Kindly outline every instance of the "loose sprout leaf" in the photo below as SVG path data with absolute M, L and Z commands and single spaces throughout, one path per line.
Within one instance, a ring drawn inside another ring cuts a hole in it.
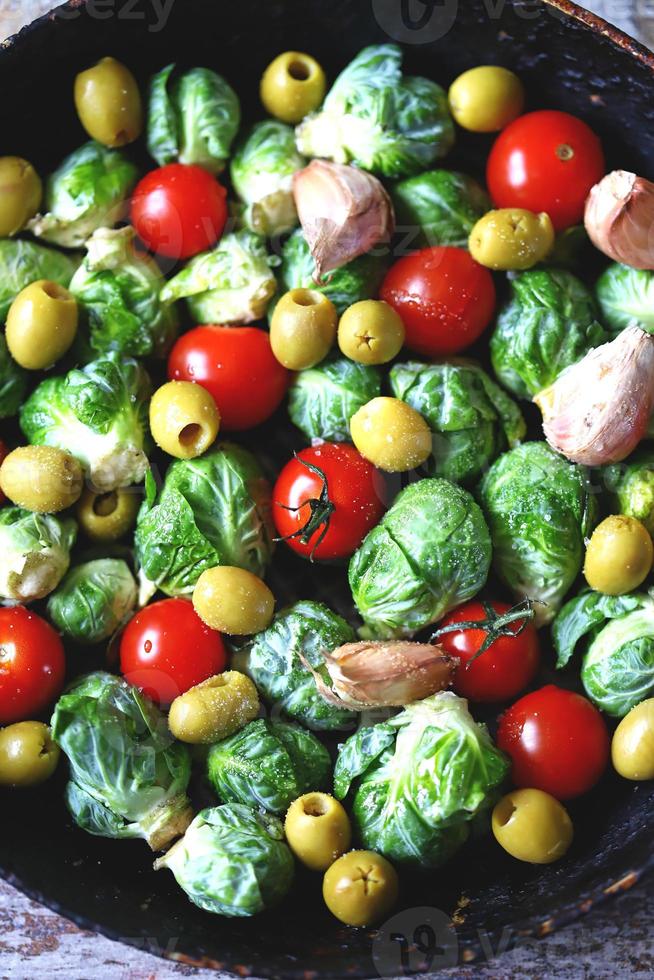
M 398 182 L 390 189 L 395 210 L 397 232 L 406 237 L 406 244 L 412 248 L 432 246 L 451 246 L 467 248 L 470 234 L 475 224 L 492 206 L 490 199 L 485 191 L 473 178 L 461 173 L 445 170 L 432 170 Z
M 29 512 L 18 507 L 9 506 L 0 509 L 0 598 L 13 601 L 28 602 L 44 598 L 56 588 L 68 569 L 70 561 L 70 552 L 75 542 L 77 531 L 76 522 L 71 518 Z
M 277 120 L 265 120 L 254 125 L 239 143 L 231 160 L 230 173 L 233 186 L 244 206 L 241 216 L 244 225 L 252 231 L 270 237 L 290 231 L 297 225 L 298 219 L 293 196 L 292 179 L 294 174 L 305 166 L 305 158 L 295 150 L 294 129 Z
M 68 573 L 58 588 L 49 598 L 47 609 L 49 617 L 58 630 L 71 639 L 79 643 L 98 643 L 111 637 L 118 628 L 128 620 L 135 608 L 137 597 L 137 586 L 129 567 L 124 560 L 107 558 L 87 562 L 77 566 Z
M 649 596 L 642 596 L 640 607 L 610 620 L 598 633 L 590 645 L 582 663 L 581 678 L 586 692 L 599 709 L 613 717 L 621 718 L 642 701 L 651 696 L 654 691 L 654 599 Z
M 78 256 L 69 256 L 36 242 L 13 239 L 0 239 L 0 319 L 4 324 L 11 304 L 20 291 L 35 281 L 46 278 L 67 288 L 80 261 Z
M 614 336 L 627 327 L 635 325 L 649 333 L 654 333 L 654 271 L 636 269 L 614 262 L 601 275 L 596 285 L 596 294 L 603 321 Z
M 343 442 L 350 441 L 350 421 L 353 415 L 369 401 L 381 394 L 381 373 L 378 368 L 361 364 L 344 357 L 332 357 L 313 368 L 299 372 L 295 376 L 289 391 L 289 415 L 291 420 L 303 433 L 308 440 L 321 439 L 327 441 Z
M 131 839 L 141 837 L 142 833 L 137 823 L 128 823 L 121 817 L 81 788 L 74 782 L 70 781 L 66 786 L 65 795 L 65 801 L 71 815 L 79 827 L 92 835 L 118 839 Z

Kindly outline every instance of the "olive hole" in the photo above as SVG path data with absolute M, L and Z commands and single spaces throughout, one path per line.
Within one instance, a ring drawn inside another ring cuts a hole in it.
M 313 796 L 303 801 L 303 808 L 306 815 L 317 817 L 324 816 L 328 811 L 328 806 L 326 801 L 319 796 Z
M 42 284 L 42 291 L 50 298 L 57 300 L 64 300 L 68 298 L 68 292 L 58 284 L 54 282 L 49 281 Z
M 508 799 L 501 802 L 496 809 L 496 818 L 500 826 L 504 827 L 509 823 L 513 815 L 516 811 L 516 806 Z
M 118 505 L 118 498 L 116 492 L 110 492 L 96 497 L 93 503 L 93 511 L 96 516 L 101 517 L 107 517 L 114 513 Z
M 200 444 L 203 434 L 203 429 L 201 425 L 197 423 L 188 423 L 180 432 L 178 438 L 180 445 L 186 448 L 197 448 Z
M 296 289 L 293 294 L 293 302 L 297 305 L 303 307 L 308 307 L 319 304 L 322 299 L 322 294 L 309 290 Z
M 288 73 L 293 80 L 302 81 L 307 81 L 311 74 L 311 68 L 306 63 L 299 60 L 293 60 L 288 67 Z

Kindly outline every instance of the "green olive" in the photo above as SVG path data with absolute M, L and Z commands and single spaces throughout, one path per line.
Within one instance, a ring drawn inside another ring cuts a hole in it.
M 274 595 L 261 578 L 242 568 L 227 566 L 217 566 L 203 572 L 197 582 L 193 595 L 193 605 L 198 615 L 210 628 L 229 635 L 249 635 L 260 632 L 270 624 L 274 611 Z
M 449 103 L 452 114 L 456 122 L 463 128 L 473 132 L 483 133 L 496 132 L 502 129 L 519 116 L 523 111 L 525 99 L 524 88 L 520 80 L 513 72 L 498 66 L 480 66 L 462 73 L 452 84 L 449 91 Z
M 478 263 L 496 271 L 523 270 L 529 269 L 546 258 L 554 247 L 555 235 L 553 224 L 548 214 L 544 213 L 536 214 L 528 210 L 517 208 L 508 208 L 488 212 L 476 223 L 469 237 L 469 249 L 472 256 Z
M 170 730 L 177 739 L 189 744 L 210 744 L 228 737 L 256 718 L 261 710 L 256 686 L 245 674 L 232 670 L 212 677 L 197 685 L 175 699 L 171 705 L 168 720 Z
M 83 486 L 83 471 L 78 461 L 70 454 L 58 448 L 47 446 L 26 446 L 15 449 L 5 457 L 0 467 L 0 488 L 7 498 L 17 505 L 31 511 L 42 513 L 56 513 L 73 505 L 80 497 Z
M 654 548 L 651 537 L 641 522 L 634 518 L 622 515 L 612 515 L 600 523 L 593 533 L 586 551 L 584 574 L 591 589 L 609 595 L 621 595 L 632 591 L 641 585 L 650 572 L 654 559 Z
M 406 472 L 423 464 L 432 453 L 432 434 L 426 422 L 418 412 L 406 403 L 396 398 L 382 396 L 373 399 L 356 412 L 349 423 L 353 443 L 362 455 L 380 469 L 389 472 Z
M 7 156 L 0 158 L 0 238 L 12 236 L 20 232 L 39 209 L 42 198 L 42 181 L 30 163 L 19 157 Z
M 319 63 L 309 55 L 294 51 L 290 51 L 279 55 L 268 65 L 261 79 L 260 88 L 261 101 L 268 112 L 277 119 L 292 125 L 299 123 L 307 114 L 317 109 L 324 99 L 326 88 L 325 74 Z
M 567 852 L 573 840 L 573 826 L 567 811 L 559 801 L 547 793 L 537 789 L 518 789 L 509 793 L 495 806 L 492 816 L 493 834 L 500 845 L 514 858 L 531 864 L 548 864 L 558 860 Z
M 295 855 L 305 866 L 314 871 L 325 871 L 349 848 L 351 840 L 351 828 L 349 819 L 343 806 L 329 794 L 318 792 L 314 792 L 303 795 L 292 803 L 285 818 L 285 832 L 288 844 Z
M 349 307 L 342 315 L 338 327 L 338 344 L 343 354 L 352 360 L 367 365 L 377 365 L 384 364 L 393 359 L 401 350 L 405 337 L 404 325 L 398 313 L 387 302 L 375 300 L 362 300 Z
M 105 57 L 92 67 L 78 74 L 75 79 L 74 90 L 75 105 L 82 125 L 89 135 L 99 143 L 112 148 L 121 147 L 133 142 L 140 136 L 143 126 L 143 109 L 139 88 L 133 75 L 126 66 L 111 57 Z
M 333 303 L 319 291 L 301 288 L 295 288 L 283 295 L 275 307 L 270 324 L 270 341 L 273 352 L 277 360 L 289 370 L 303 370 L 314 366 L 326 357 L 334 343 L 336 336 L 338 315 Z
M 44 782 L 54 773 L 59 759 L 60 749 L 52 739 L 50 730 L 46 724 L 35 721 L 21 721 L 0 730 L 0 786 L 28 787 Z
M 612 761 L 617 772 L 627 780 L 654 780 L 654 697 L 637 704 L 622 720 L 613 735 L 612 746 Z
M 121 489 L 105 493 L 100 493 L 87 488 L 83 493 L 78 504 L 76 516 L 80 527 L 89 539 L 101 543 L 112 543 L 123 537 L 135 524 L 141 501 L 139 493 L 133 490 Z
M 200 385 L 186 381 L 170 381 L 159 388 L 152 398 L 150 406 L 150 428 L 153 437 L 158 446 L 170 455 L 179 459 L 191 459 L 201 455 L 215 442 L 220 426 L 220 414 L 213 398 L 207 390 Z
M 44 370 L 50 367 L 68 351 L 76 336 L 78 324 L 78 308 L 76 300 L 68 290 L 55 282 L 39 279 L 25 288 L 16 296 L 8 312 L 6 326 L 6 342 L 12 357 L 24 368 L 30 370 Z
M 369 851 L 351 851 L 338 858 L 326 871 L 323 881 L 323 898 L 328 908 L 336 918 L 348 925 L 357 927 L 370 926 L 379 922 L 391 911 L 397 900 L 399 890 L 397 873 L 393 867 L 384 857 Z

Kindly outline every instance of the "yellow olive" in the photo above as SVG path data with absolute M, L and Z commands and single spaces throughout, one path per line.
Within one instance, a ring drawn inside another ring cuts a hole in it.
M 333 303 L 319 291 L 301 288 L 291 290 L 282 296 L 275 308 L 270 322 L 270 341 L 273 352 L 277 360 L 289 370 L 303 370 L 314 366 L 326 357 L 334 343 L 336 336 L 338 316 Z
M 353 443 L 362 455 L 380 469 L 389 472 L 406 472 L 423 464 L 432 453 L 432 434 L 426 422 L 416 410 L 401 400 L 384 396 L 373 399 L 356 412 L 349 423 Z
M 351 851 L 338 858 L 326 871 L 323 881 L 323 898 L 328 908 L 336 918 L 348 925 L 357 927 L 370 926 L 379 922 L 391 911 L 397 900 L 399 890 L 397 873 L 391 864 L 382 856 L 370 851 Z
M 274 611 L 274 596 L 266 584 L 256 575 L 242 568 L 227 566 L 217 566 L 203 572 L 194 588 L 193 603 L 196 612 L 210 628 L 231 635 L 248 635 L 260 632 L 270 624 Z
M 78 461 L 70 454 L 58 448 L 47 446 L 26 446 L 17 448 L 7 455 L 0 466 L 0 488 L 7 498 L 17 505 L 31 511 L 42 513 L 56 513 L 73 505 L 80 497 L 83 486 L 83 471 Z
M 76 517 L 81 528 L 89 539 L 96 542 L 107 543 L 116 542 L 134 526 L 141 502 L 141 495 L 133 489 L 120 489 L 105 493 L 99 493 L 87 488 L 83 493 L 78 504 Z
M 351 828 L 348 816 L 342 805 L 330 795 L 318 791 L 303 795 L 292 803 L 285 818 L 285 832 L 288 844 L 295 855 L 305 866 L 314 871 L 325 871 L 349 848 L 351 840 Z
M 469 237 L 469 249 L 473 258 L 482 265 L 494 270 L 527 270 L 540 262 L 551 252 L 555 242 L 555 234 L 552 222 L 548 214 L 544 213 L 536 214 L 528 210 L 517 208 L 508 208 L 488 212 L 476 223 Z
M 191 459 L 201 455 L 215 442 L 220 426 L 220 414 L 213 398 L 207 390 L 196 383 L 185 381 L 170 381 L 159 388 L 152 398 L 150 405 L 150 428 L 153 437 L 158 446 L 170 455 L 180 459 Z
M 14 235 L 21 231 L 27 223 L 38 212 L 42 199 L 42 181 L 30 163 L 19 157 L 0 157 L 0 238 Z
M 586 550 L 584 574 L 591 589 L 609 595 L 621 595 L 636 589 L 645 579 L 651 570 L 654 559 L 654 548 L 651 537 L 641 522 L 634 518 L 622 515 L 612 515 L 600 523 L 594 531 Z
M 637 704 L 622 720 L 613 735 L 612 746 L 612 761 L 617 772 L 626 779 L 635 780 L 654 780 L 654 697 Z
M 9 726 L 0 730 L 0 785 L 19 787 L 31 786 L 44 782 L 52 775 L 57 765 L 60 753 L 60 749 L 52 739 L 50 730 L 46 724 L 35 721 L 23 721 Z
M 8 312 L 6 326 L 6 342 L 12 357 L 24 368 L 30 370 L 43 370 L 49 368 L 67 352 L 76 337 L 78 322 L 78 308 L 76 300 L 68 290 L 54 281 L 40 280 L 30 284 L 17 295 Z
M 317 109 L 324 99 L 326 87 L 326 79 L 322 68 L 315 59 L 304 53 L 289 51 L 278 56 L 268 65 L 261 79 L 260 90 L 261 101 L 268 112 L 277 119 L 289 124 L 297 124 L 309 113 Z
M 525 99 L 525 93 L 521 80 L 512 72 L 500 66 L 480 66 L 462 73 L 452 84 L 449 91 L 449 103 L 453 117 L 462 128 L 479 133 L 498 132 L 519 116 L 523 110 Z
M 375 300 L 363 300 L 352 305 L 342 314 L 338 327 L 338 344 L 343 354 L 354 361 L 368 365 L 380 365 L 392 360 L 400 351 L 404 343 L 405 331 L 403 323 L 398 313 L 387 302 Z
M 514 858 L 531 864 L 548 864 L 558 860 L 567 852 L 573 840 L 573 826 L 567 811 L 559 801 L 547 793 L 537 789 L 518 789 L 509 793 L 495 806 L 492 816 L 492 829 L 497 842 Z
M 258 693 L 254 683 L 244 674 L 232 670 L 212 677 L 197 685 L 175 699 L 171 704 L 168 720 L 170 730 L 177 739 L 190 744 L 210 744 L 228 737 L 256 718 L 260 708 Z
M 133 142 L 140 136 L 143 126 L 143 110 L 139 88 L 133 75 L 127 67 L 112 57 L 105 57 L 92 67 L 78 74 L 75 79 L 74 90 L 75 105 L 83 127 L 94 140 L 109 147 L 121 147 Z

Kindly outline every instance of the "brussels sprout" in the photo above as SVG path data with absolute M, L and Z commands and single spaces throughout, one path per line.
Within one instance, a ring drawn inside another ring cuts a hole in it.
M 51 176 L 46 184 L 45 201 L 46 213 L 38 215 L 28 223 L 28 227 L 36 236 L 63 246 L 72 248 L 82 246 L 95 230 L 102 227 L 112 227 L 124 217 L 127 201 L 138 177 L 138 170 L 120 151 L 107 148 L 91 140 L 69 155 Z
M 449 112 L 446 93 L 436 83 L 421 77 L 405 77 L 402 72 L 402 51 L 398 45 L 387 44 L 365 47 L 336 79 L 319 112 L 309 116 L 297 127 L 296 136 L 298 151 L 308 157 L 321 157 L 341 163 L 351 163 L 382 176 L 394 178 L 406 177 L 423 171 L 450 150 L 455 140 L 455 128 Z
M 569 463 L 542 442 L 530 442 L 507 452 L 495 462 L 480 484 L 479 495 L 490 529 L 494 553 L 494 566 L 498 575 L 519 600 L 529 598 L 537 602 L 535 619 L 541 625 L 553 619 L 568 591 L 581 571 L 584 554 L 584 541 L 597 522 L 598 508 L 584 468 Z
M 314 735 L 299 726 L 283 722 L 258 719 L 228 738 L 216 744 L 210 749 L 207 762 L 209 780 L 222 802 L 242 803 L 280 815 L 285 813 L 293 800 L 307 792 L 326 788 L 331 770 L 331 760 L 327 750 Z
M 88 364 L 82 370 L 74 369 L 65 376 L 51 377 L 42 382 L 23 405 L 20 415 L 21 427 L 30 444 L 55 446 L 69 452 L 79 460 L 97 490 L 105 492 L 141 482 L 149 465 L 146 454 L 148 435 L 147 411 L 151 388 L 149 377 L 136 360 L 112 352 Z
M 220 75 L 207 68 L 194 68 L 172 78 L 176 64 L 171 64 L 154 76 L 151 83 L 147 127 L 147 149 L 160 166 L 175 162 L 200 165 L 216 175 L 223 170 L 229 154 L 231 145 L 240 125 L 240 104 L 236 93 Z
M 606 342 L 609 336 L 596 319 L 595 301 L 584 285 L 571 273 L 561 270 L 535 269 L 516 275 L 510 282 L 511 297 L 502 310 L 490 342 L 491 357 L 494 370 L 501 383 L 519 397 L 529 399 L 553 383 L 563 370 L 580 360 L 593 348 Z
M 635 325 L 649 333 L 654 333 L 654 272 L 634 268 L 614 262 L 601 275 L 596 285 L 596 294 L 604 323 L 615 336 L 628 326 Z
M 196 322 L 221 324 L 238 323 L 249 323 L 263 317 L 276 288 L 276 280 L 270 266 L 275 262 L 267 253 L 264 239 L 244 229 L 223 236 L 213 250 L 196 256 L 175 276 L 166 284 L 161 293 L 161 300 L 165 303 L 185 298 L 191 315 Z
M 0 334 L 0 419 L 8 418 L 17 414 L 25 397 L 28 385 L 28 373 L 16 363 L 10 355 L 4 334 Z
M 268 814 L 261 814 L 246 806 L 238 804 L 227 804 L 201 811 L 190 825 L 184 837 L 155 863 L 156 869 L 169 868 L 191 901 L 204 910 L 229 917 L 241 917 L 254 915 L 278 904 L 289 890 L 294 875 L 294 861 L 290 850 L 284 840 L 283 826 L 279 819 Z
M 202 572 L 219 564 L 242 567 L 262 577 L 272 557 L 274 531 L 270 514 L 270 488 L 255 459 L 247 450 L 230 443 L 222 443 L 200 458 L 175 461 L 168 470 L 162 489 L 157 497 L 153 478 L 149 474 L 146 482 L 147 498 L 139 514 L 135 535 L 136 556 L 140 566 L 142 598 L 146 600 L 158 589 L 171 596 L 191 595 Z
M 188 749 L 170 737 L 165 716 L 149 699 L 123 680 L 104 672 L 97 672 L 78 679 L 57 702 L 51 721 L 52 737 L 68 757 L 71 777 L 67 792 L 67 802 L 73 817 L 83 829 L 98 836 L 146 839 L 154 850 L 161 849 L 186 829 L 191 817 L 190 805 L 186 794 L 191 769 Z
M 495 802 L 495 792 L 509 772 L 508 760 L 494 745 L 484 725 L 477 725 L 467 710 L 467 702 L 448 691 L 410 705 L 389 721 L 361 729 L 340 747 L 334 774 L 334 795 L 341 800 L 354 790 L 352 814 L 355 827 L 365 847 L 381 854 L 395 862 L 423 867 L 437 867 L 449 859 L 470 834 L 470 821 Z
M 75 542 L 78 527 L 73 519 L 30 512 L 14 506 L 0 508 L 0 598 L 20 602 L 28 602 L 43 598 L 55 589 L 67 571 L 70 563 L 70 551 Z
M 526 435 L 526 426 L 520 410 L 510 397 L 492 381 L 483 369 L 472 362 L 427 365 L 416 361 L 395 365 L 390 372 L 390 383 L 393 394 L 407 403 L 422 415 L 434 434 L 433 457 L 427 462 L 431 474 L 456 482 L 466 483 L 477 478 L 502 451 L 519 443 Z
M 301 601 L 277 614 L 271 625 L 252 640 L 242 653 L 243 667 L 255 683 L 264 698 L 312 730 L 341 730 L 353 725 L 357 716 L 352 712 L 338 708 L 325 701 L 319 693 L 313 675 L 306 664 L 320 673 L 328 685 L 329 675 L 324 664 L 323 654 L 355 639 L 354 631 L 341 617 L 319 602 Z
M 361 364 L 342 357 L 335 357 L 324 361 L 314 368 L 297 373 L 289 391 L 289 415 L 291 420 L 304 434 L 309 441 L 316 439 L 341 442 L 350 440 L 349 422 L 353 415 L 368 402 L 381 394 L 381 374 L 377 368 Z
M 50 618 L 57 629 L 67 637 L 79 643 L 98 643 L 112 636 L 115 632 L 133 613 L 137 598 L 137 585 L 125 560 L 106 558 L 81 564 L 69 572 L 58 588 L 49 598 L 47 609 Z
M 623 514 L 637 519 L 642 522 L 650 534 L 654 536 L 654 450 L 644 449 L 634 454 L 623 463 L 606 467 L 604 471 L 605 484 L 610 494 L 611 512 Z
M 230 172 L 233 187 L 245 206 L 241 218 L 246 227 L 259 234 L 271 237 L 289 231 L 297 225 L 298 218 L 293 196 L 292 181 L 294 173 L 303 168 L 306 161 L 296 150 L 293 128 L 275 120 L 267 120 L 254 125 L 239 144 L 231 161 Z
M 455 246 L 467 248 L 470 233 L 477 222 L 492 206 L 489 196 L 474 179 L 458 172 L 442 170 L 433 170 L 399 182 L 390 190 L 395 210 L 397 231 L 407 234 L 407 242 L 413 248 L 429 246 Z M 408 233 L 415 230 L 417 234 L 409 239 Z
M 132 226 L 116 230 L 98 229 L 87 242 L 88 254 L 72 279 L 70 289 L 85 310 L 88 318 L 88 342 L 95 355 L 115 350 L 125 355 L 145 357 L 152 356 L 165 356 L 176 335 L 179 320 L 174 306 L 160 302 L 159 294 L 166 282 L 154 260 L 135 249 L 134 242 L 136 236 Z
M 46 279 L 67 287 L 79 263 L 79 257 L 66 255 L 53 249 L 34 242 L 11 239 L 0 239 L 0 321 L 4 324 L 11 304 L 20 291 L 37 280 Z

